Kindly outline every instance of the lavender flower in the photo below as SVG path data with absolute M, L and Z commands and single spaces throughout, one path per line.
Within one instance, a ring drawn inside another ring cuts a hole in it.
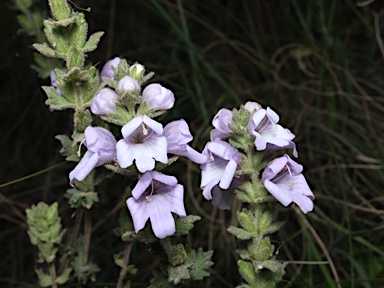
M 150 219 L 153 231 L 157 238 L 162 239 L 175 233 L 175 224 L 172 212 L 177 214 L 182 217 L 186 217 L 186 213 L 183 202 L 184 192 L 184 187 L 177 183 L 177 179 L 172 176 L 168 176 L 155 171 L 146 172 L 140 179 L 135 187 L 132 191 L 132 197 L 126 200 L 127 205 L 133 219 L 135 231 L 136 233 L 144 228 L 146 221 Z
M 117 159 L 119 164 L 123 169 L 131 165 L 132 165 L 134 158 L 138 170 L 143 173 L 154 169 L 155 164 L 155 160 L 159 161 L 165 164 L 168 163 L 167 150 L 167 141 L 163 134 L 163 128 L 161 124 L 144 115 L 139 115 L 131 120 L 131 121 L 122 127 L 122 132 L 124 139 L 118 141 L 116 148 L 117 148 Z
M 201 165 L 202 175 L 201 185 L 200 185 L 203 190 L 203 195 L 207 200 L 211 200 L 212 196 L 211 191 L 214 186 L 218 184 L 221 189 L 228 189 L 236 172 L 237 166 L 240 161 L 240 157 L 237 149 L 233 148 L 229 143 L 222 141 L 217 141 L 213 142 L 208 142 L 206 146 L 203 151 L 203 155 L 209 156 L 209 160 L 206 163 Z
M 140 86 L 136 79 L 133 78 L 129 76 L 125 76 L 119 81 L 117 87 L 119 92 L 120 91 L 135 92 L 135 91 L 140 89 Z
M 146 87 L 143 91 L 142 93 L 143 101 L 147 102 L 147 107 L 154 110 L 166 110 L 172 108 L 174 104 L 175 100 L 174 93 L 173 95 L 172 91 L 160 85 L 155 83 L 156 84 L 151 84 Z
M 279 202 L 285 206 L 287 206 L 292 202 L 296 203 L 305 214 L 313 210 L 313 202 L 314 196 L 309 187 L 304 177 L 301 173 L 303 169 L 302 165 L 299 164 L 292 160 L 287 154 L 283 156 L 275 159 L 268 164 L 262 175 L 263 183 L 265 187 Z
M 114 72 L 112 69 L 112 67 L 117 68 L 121 60 L 119 57 L 115 57 L 114 59 L 107 61 L 105 65 L 104 65 L 100 74 L 100 78 L 102 77 L 106 77 L 111 79 L 112 81 L 114 78 Z
M 250 121 L 248 125 L 248 130 L 251 135 L 255 136 L 255 146 L 258 151 L 265 150 L 276 150 L 280 149 L 289 148 L 293 149 L 293 154 L 296 158 L 297 156 L 296 146 L 292 140 L 293 140 L 295 136 L 290 130 L 278 125 L 279 117 L 273 110 L 268 107 L 267 109 L 260 109 L 255 112 L 251 117 Z
M 215 128 L 210 132 L 211 141 L 221 140 L 225 140 L 230 137 L 229 136 L 229 132 L 231 132 L 231 130 L 228 125 L 230 124 L 233 125 L 232 116 L 232 111 L 228 109 L 224 108 L 219 110 L 219 111 L 215 116 L 212 121 L 212 123 Z
M 176 121 L 171 122 L 164 127 L 163 135 L 167 138 L 167 152 L 177 155 L 184 156 L 190 159 L 194 162 L 199 164 L 203 164 L 208 160 L 207 156 L 200 153 L 190 147 L 187 143 L 193 140 L 193 138 L 189 130 L 188 125 L 185 120 L 181 119 Z
M 91 110 L 93 114 L 105 114 L 112 113 L 116 112 L 116 107 L 115 107 L 117 100 L 117 95 L 115 91 L 109 88 L 104 88 L 100 90 L 100 91 L 93 99 L 91 105 Z
M 114 137 L 111 132 L 103 128 L 97 127 L 88 126 L 84 132 L 85 138 L 82 143 L 88 148 L 88 150 L 83 157 L 76 167 L 70 172 L 69 177 L 70 181 L 70 185 L 73 186 L 73 180 L 76 179 L 80 181 L 84 180 L 85 178 L 94 168 L 112 160 L 116 157 L 116 141 Z

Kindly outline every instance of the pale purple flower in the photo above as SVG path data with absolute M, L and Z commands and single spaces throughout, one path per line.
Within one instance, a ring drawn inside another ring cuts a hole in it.
M 189 130 L 188 125 L 185 120 L 181 119 L 176 121 L 171 122 L 164 127 L 163 135 L 167 138 L 167 152 L 177 155 L 184 156 L 196 163 L 201 164 L 205 163 L 208 159 L 208 157 L 198 152 L 186 144 L 191 141 L 193 138 Z
M 88 126 L 84 132 L 85 138 L 82 143 L 87 147 L 88 151 L 86 152 L 81 160 L 74 169 L 70 172 L 69 177 L 71 186 L 73 186 L 73 180 L 76 179 L 80 181 L 84 180 L 89 173 L 96 167 L 104 164 L 116 158 L 116 141 L 114 137 L 111 132 L 103 128 L 97 127 Z
M 256 111 L 260 110 L 261 108 L 262 110 L 262 106 L 256 102 L 249 101 L 244 104 L 244 108 L 250 112 L 252 114 Z
M 304 176 L 302 174 L 303 166 L 292 160 L 287 154 L 283 156 L 275 159 L 267 165 L 262 175 L 262 180 L 265 187 L 279 202 L 285 206 L 287 206 L 292 202 L 296 203 L 305 214 L 313 210 L 313 202 L 314 196 L 307 183 Z
M 51 84 L 55 89 L 58 94 L 62 96 L 63 94 L 59 87 L 57 82 L 56 79 L 55 73 L 54 70 L 51 70 L 50 75 Z
M 107 61 L 103 67 L 101 72 L 100 74 L 100 78 L 102 77 L 106 77 L 111 79 L 112 81 L 114 78 L 114 72 L 112 69 L 112 67 L 117 68 L 121 60 L 119 57 L 115 57 L 114 59 Z
M 166 110 L 172 108 L 174 104 L 175 100 L 174 93 L 173 95 L 172 91 L 166 88 L 159 84 L 156 83 L 148 85 L 143 91 L 142 94 L 142 99 L 147 103 L 147 107 L 154 110 Z
M 202 175 L 201 184 L 200 186 L 203 190 L 203 195 L 207 200 L 211 200 L 212 196 L 211 191 L 214 186 L 218 184 L 221 189 L 228 189 L 236 172 L 237 166 L 240 161 L 240 157 L 238 151 L 228 143 L 223 141 L 215 141 L 213 142 L 208 142 L 205 147 L 203 151 L 203 155 L 209 157 L 208 161 L 204 164 L 201 165 Z
M 222 189 L 218 186 L 220 185 L 215 185 L 212 189 L 212 205 L 217 206 L 219 209 L 224 210 L 229 210 L 230 208 L 228 201 L 231 195 L 233 195 L 233 191 L 238 187 L 244 182 L 244 177 L 243 175 L 240 177 L 234 177 L 228 189 Z
M 130 166 L 134 159 L 137 169 L 142 173 L 153 170 L 155 166 L 155 160 L 159 161 L 165 164 L 168 164 L 167 149 L 167 141 L 163 134 L 163 128 L 161 124 L 145 115 L 139 115 L 134 118 L 128 123 L 122 127 L 122 132 L 124 139 L 118 141 L 116 148 L 117 148 L 117 158 L 119 165 L 123 168 Z
M 296 146 L 292 140 L 296 137 L 293 133 L 291 133 L 289 129 L 284 128 L 278 124 L 279 117 L 273 110 L 268 107 L 267 109 L 260 109 L 255 112 L 251 117 L 250 121 L 248 125 L 248 129 L 249 133 L 255 137 L 255 146 L 258 151 L 265 150 L 276 150 L 280 149 L 289 148 L 293 149 L 293 154 L 296 158 L 297 156 Z
M 143 229 L 148 219 L 150 219 L 153 232 L 157 237 L 161 239 L 174 234 L 176 230 L 175 223 L 172 212 L 182 217 L 186 216 L 183 200 L 184 194 L 184 186 L 177 184 L 177 180 L 175 177 L 165 175 L 156 171 L 150 171 L 142 175 L 137 184 L 132 191 L 132 197 L 126 201 L 129 210 L 132 216 L 135 230 L 136 233 Z
M 134 92 L 140 89 L 140 86 L 136 79 L 133 78 L 129 76 L 125 76 L 119 81 L 117 86 L 118 90 L 118 91 L 125 92 L 125 91 L 130 92 Z
M 116 107 L 115 107 L 117 100 L 117 93 L 113 90 L 109 88 L 104 88 L 100 90 L 100 91 L 93 99 L 91 105 L 91 110 L 93 114 L 105 114 L 112 113 L 116 112 Z
M 212 123 L 215 128 L 210 133 L 211 141 L 222 140 L 229 138 L 229 134 L 231 130 L 228 125 L 230 124 L 233 125 L 232 116 L 232 111 L 228 109 L 224 108 L 221 108 L 215 116 L 212 121 Z

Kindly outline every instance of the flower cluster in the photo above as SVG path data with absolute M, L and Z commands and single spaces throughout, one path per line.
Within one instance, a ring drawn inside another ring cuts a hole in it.
M 232 128 L 235 124 L 233 120 L 233 112 L 227 109 L 223 108 L 216 115 L 213 119 L 212 123 L 214 127 L 210 134 L 211 141 L 206 144 L 202 154 L 208 156 L 208 161 L 201 165 L 202 174 L 201 187 L 203 190 L 203 196 L 208 200 L 212 200 L 213 205 L 217 205 L 221 209 L 229 209 L 229 205 L 226 202 L 233 190 L 243 183 L 245 175 L 240 172 L 236 173 L 239 168 L 239 164 L 241 159 L 239 150 L 230 145 L 230 141 Z M 301 209 L 305 213 L 312 211 L 314 197 L 302 173 L 303 167 L 291 159 L 288 155 L 277 158 L 267 164 L 261 176 L 261 180 L 265 188 L 280 202 L 286 207 L 292 202 L 296 203 Z M 288 129 L 282 127 L 279 123 L 279 117 L 269 106 L 265 109 L 256 102 L 247 102 L 242 109 L 243 113 L 247 113 L 249 117 L 248 125 L 245 127 L 248 132 L 245 137 L 251 139 L 254 145 L 256 151 L 269 151 L 287 149 L 293 149 L 293 156 L 298 157 L 295 143 L 292 141 L 296 136 Z
M 168 154 L 172 154 L 186 157 L 199 164 L 207 162 L 207 157 L 193 149 L 187 144 L 193 139 L 186 121 L 182 119 L 168 123 L 165 127 L 160 123 L 153 119 L 154 111 L 163 111 L 173 107 L 175 99 L 174 94 L 168 89 L 156 83 L 147 85 L 141 92 L 141 85 L 144 81 L 144 67 L 139 64 L 134 64 L 124 71 L 124 61 L 119 58 L 114 58 L 106 63 L 100 74 L 101 88 L 93 98 L 90 107 L 92 113 L 101 117 L 107 117 L 111 115 L 118 115 L 123 108 L 125 114 L 119 118 L 127 117 L 131 119 L 121 127 L 122 137 L 118 142 L 109 130 L 104 128 L 89 126 L 84 133 L 85 138 L 82 142 L 88 149 L 79 163 L 69 175 L 70 185 L 74 186 L 74 180 L 83 181 L 95 167 L 114 161 L 123 169 L 135 166 L 139 173 L 142 173 L 136 186 L 132 191 L 132 197 L 127 200 L 127 205 L 132 216 L 135 230 L 137 232 L 144 228 L 146 222 L 149 218 L 154 232 L 159 239 L 175 234 L 175 224 L 172 212 L 182 217 L 186 216 L 183 200 L 184 194 L 184 187 L 177 183 L 177 179 L 172 176 L 168 176 L 154 170 L 156 161 L 168 165 Z

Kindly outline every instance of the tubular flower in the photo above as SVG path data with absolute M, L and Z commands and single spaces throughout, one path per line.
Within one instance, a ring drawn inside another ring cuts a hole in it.
M 105 77 L 110 78 L 112 81 L 114 78 L 114 72 L 112 69 L 112 67 L 117 68 L 121 60 L 119 57 L 115 57 L 115 58 L 110 60 L 106 62 L 102 69 L 101 73 L 100 74 L 100 78 Z
M 112 113 L 116 112 L 116 107 L 115 107 L 117 100 L 117 95 L 115 91 L 109 88 L 104 88 L 100 90 L 100 91 L 93 99 L 91 105 L 91 110 L 93 114 L 105 114 Z
M 313 210 L 313 202 L 314 196 L 307 183 L 304 176 L 301 173 L 303 169 L 302 165 L 299 164 L 292 160 L 287 154 L 283 156 L 275 159 L 268 164 L 262 175 L 262 180 L 265 187 L 279 202 L 285 206 L 287 206 L 292 202 L 296 203 L 305 214 Z
M 221 189 L 228 189 L 236 172 L 237 166 L 240 161 L 240 157 L 237 149 L 233 148 L 229 143 L 222 141 L 217 141 L 213 142 L 208 142 L 206 146 L 203 151 L 203 155 L 206 155 L 209 159 L 206 163 L 201 165 L 202 175 L 201 185 L 200 186 L 203 190 L 203 195 L 207 200 L 211 200 L 212 196 L 211 191 L 214 186 L 218 184 Z
M 156 84 L 151 84 L 146 87 L 143 91 L 142 93 L 143 101 L 147 102 L 147 107 L 154 110 L 166 110 L 172 108 L 174 104 L 175 100 L 175 98 L 173 92 L 159 84 L 154 83 Z
M 124 139 L 118 141 L 116 148 L 117 148 L 117 159 L 119 164 L 123 169 L 131 165 L 132 165 L 134 158 L 137 169 L 142 173 L 153 170 L 155 166 L 155 160 L 159 161 L 165 164 L 168 163 L 167 150 L 167 141 L 163 134 L 163 128 L 161 124 L 144 115 L 139 115 L 131 120 L 131 121 L 122 127 L 122 132 Z
M 211 141 L 221 140 L 225 140 L 230 137 L 229 136 L 229 132 L 231 131 L 228 125 L 229 124 L 233 125 L 232 116 L 232 111 L 228 109 L 224 108 L 221 108 L 215 116 L 212 121 L 212 123 L 215 128 L 210 132 Z
M 277 150 L 287 148 L 293 149 L 293 154 L 296 158 L 297 156 L 296 146 L 292 140 L 293 140 L 295 136 L 290 130 L 278 125 L 279 117 L 273 110 L 268 107 L 267 109 L 260 109 L 255 112 L 251 117 L 250 121 L 248 125 L 248 129 L 249 133 L 255 137 L 255 146 L 258 151 L 265 150 Z
M 136 233 L 144 228 L 146 221 L 150 219 L 153 231 L 156 236 L 161 239 L 174 234 L 176 230 L 175 223 L 172 212 L 182 217 L 186 216 L 183 200 L 184 194 L 184 186 L 177 184 L 177 180 L 175 177 L 165 175 L 156 171 L 151 171 L 145 173 L 140 179 L 135 187 L 132 191 L 132 197 L 126 201 L 129 210 L 132 216 L 135 230 Z
M 163 135 L 167 138 L 167 152 L 177 155 L 184 156 L 196 163 L 201 164 L 205 163 L 208 159 L 208 157 L 198 152 L 186 144 L 191 141 L 193 138 L 189 130 L 188 125 L 185 120 L 181 119 L 176 121 L 171 122 L 164 127 Z
M 84 145 L 88 148 L 88 150 L 83 157 L 76 167 L 70 172 L 69 177 L 70 181 L 70 185 L 73 186 L 73 180 L 76 179 L 80 181 L 84 180 L 87 175 L 96 167 L 113 160 L 116 156 L 116 141 L 114 137 L 111 132 L 103 128 L 97 127 L 88 126 L 84 132 L 85 139 L 83 141 Z

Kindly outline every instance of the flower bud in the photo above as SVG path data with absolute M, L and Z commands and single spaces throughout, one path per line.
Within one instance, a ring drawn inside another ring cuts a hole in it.
M 115 91 L 109 88 L 103 88 L 105 89 L 101 89 L 99 93 L 93 98 L 91 105 L 91 110 L 93 114 L 105 114 L 112 113 L 116 112 L 116 107 L 115 107 L 117 100 L 117 95 Z
M 100 74 L 100 78 L 102 77 L 106 77 L 112 79 L 113 81 L 114 76 L 114 72 L 112 69 L 112 67 L 117 68 L 121 60 L 119 57 L 115 57 L 114 59 L 107 61 L 105 65 L 104 65 Z
M 118 90 L 123 92 L 133 92 L 139 89 L 140 87 L 136 79 L 133 78 L 129 76 L 125 76 L 119 81 L 118 86 Z
M 164 87 L 159 84 L 150 84 L 144 89 L 142 94 L 143 100 L 147 103 L 147 107 L 151 109 L 158 110 L 166 110 L 172 108 L 174 104 L 175 100 L 174 94 L 168 89 Z
M 244 108 L 247 110 L 252 114 L 254 113 L 252 112 L 259 111 L 257 110 L 262 109 L 262 106 L 256 102 L 247 101 L 249 102 L 245 103 Z
M 51 84 L 55 89 L 58 94 L 62 96 L 63 95 L 61 90 L 60 89 L 56 80 L 56 78 L 54 70 L 51 70 L 50 75 Z
M 129 75 L 137 80 L 141 79 L 141 78 L 144 74 L 145 70 L 144 66 L 138 63 L 133 64 L 135 65 L 130 66 L 129 71 Z

